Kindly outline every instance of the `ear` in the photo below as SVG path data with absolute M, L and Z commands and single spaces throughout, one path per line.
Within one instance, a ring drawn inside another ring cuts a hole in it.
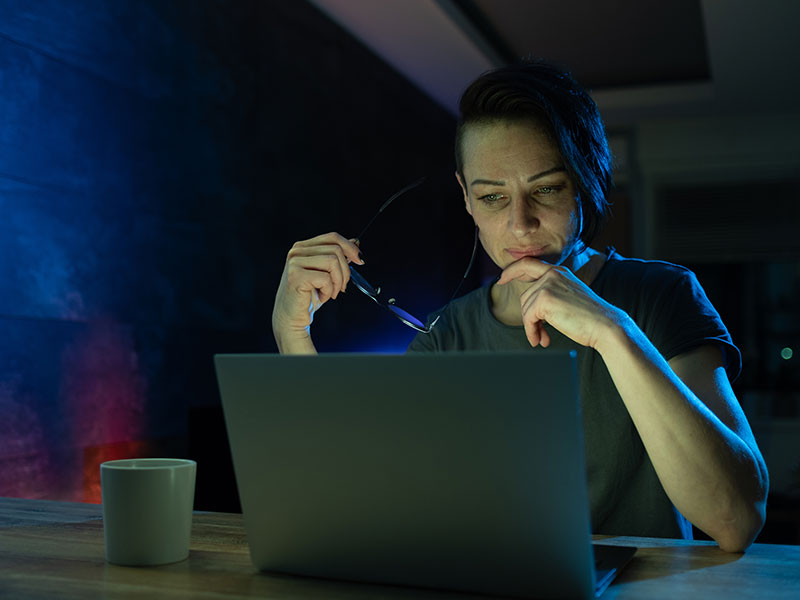
M 462 179 L 458 172 L 456 170 L 455 175 L 460 187 L 461 187 L 464 199 L 466 211 L 472 216 L 472 209 L 465 184 Z

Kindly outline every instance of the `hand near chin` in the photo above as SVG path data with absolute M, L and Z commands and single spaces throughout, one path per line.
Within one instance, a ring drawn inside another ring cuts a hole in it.
M 532 257 L 525 257 L 507 266 L 503 271 L 497 283 L 503 285 L 514 281 L 529 282 L 520 299 L 522 318 L 528 340 L 532 346 L 549 347 L 551 339 L 543 324 L 547 323 L 574 341 L 584 346 L 596 348 L 603 333 L 611 326 L 619 322 L 619 310 L 598 296 L 567 267 L 554 265 Z

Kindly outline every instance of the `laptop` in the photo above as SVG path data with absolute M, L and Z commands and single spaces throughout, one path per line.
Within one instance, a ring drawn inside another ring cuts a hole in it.
M 519 598 L 592 598 L 602 592 L 636 549 L 592 545 L 575 352 L 546 351 L 531 353 L 455 353 L 398 355 L 324 354 L 316 356 L 216 355 L 215 364 L 252 562 L 259 570 L 350 581 L 443 589 Z M 595 554 L 604 569 L 595 570 Z

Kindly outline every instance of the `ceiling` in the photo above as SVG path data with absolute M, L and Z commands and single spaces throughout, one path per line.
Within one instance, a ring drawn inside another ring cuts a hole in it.
M 460 92 L 481 72 L 525 57 L 542 58 L 567 66 L 581 83 L 590 89 L 609 126 L 629 126 L 641 120 L 660 117 L 800 111 L 800 43 L 795 29 L 800 20 L 800 0 L 463 0 L 309 0 L 454 115 Z

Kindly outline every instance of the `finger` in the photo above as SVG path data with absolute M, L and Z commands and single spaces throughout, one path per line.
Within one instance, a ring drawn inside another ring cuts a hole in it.
M 525 320 L 524 323 L 526 337 L 532 347 L 536 347 L 540 343 L 541 339 L 541 332 L 540 321 L 533 321 Z
M 290 281 L 290 285 L 299 292 L 303 294 L 318 292 L 320 293 L 320 297 L 324 299 L 323 303 L 332 296 L 335 285 L 329 274 L 325 271 L 307 270 L 300 276 L 299 274 L 297 281 Z
M 539 332 L 540 336 L 540 345 L 545 348 L 549 347 L 551 339 L 547 330 L 545 326 L 545 322 L 540 322 Z
M 348 240 L 336 232 L 331 232 L 323 234 L 305 240 L 301 240 L 295 243 L 296 246 L 312 246 L 330 244 L 332 243 L 337 244 L 341 242 L 348 242 Z
M 536 302 L 539 290 L 537 285 L 533 284 L 523 292 L 520 298 L 522 316 L 527 339 L 533 348 L 539 345 L 546 348 L 550 343 L 550 337 L 544 326 L 545 322 L 541 315 L 537 314 L 537 307 Z
M 323 286 L 327 286 L 329 293 L 329 297 L 336 297 L 342 289 L 344 278 L 339 260 L 333 255 L 295 256 L 290 261 L 289 268 L 289 283 L 293 288 L 306 292 L 310 292 L 312 288 L 319 289 Z
M 554 266 L 549 263 L 532 257 L 524 257 L 505 267 L 497 283 L 502 285 L 514 280 L 529 281 L 533 281 L 541 277 Z
M 537 279 L 537 282 L 532 282 L 531 285 L 525 288 L 520 296 L 520 304 L 523 315 L 534 305 L 535 297 L 540 287 Z
M 357 238 L 352 238 L 349 240 L 356 247 L 357 253 L 357 260 L 352 261 L 356 263 L 364 266 L 365 262 L 363 254 L 360 249 L 360 240 Z
M 312 311 L 316 311 L 317 308 L 321 306 L 333 297 L 333 288 L 331 280 L 329 279 L 320 283 L 319 286 L 311 290 L 312 298 Z M 313 298 L 316 294 L 318 301 L 316 307 L 314 304 Z
M 303 240 L 295 243 L 293 248 L 309 248 L 317 246 L 335 245 L 341 248 L 348 261 L 354 262 L 358 264 L 364 264 L 363 260 L 360 256 L 360 250 L 356 241 L 347 239 L 335 232 L 323 234 L 307 240 Z
M 350 272 L 347 260 L 344 256 L 340 247 L 333 245 L 324 246 L 293 248 L 290 252 L 289 269 L 298 268 L 318 270 L 329 272 L 336 286 L 334 296 L 338 295 L 338 291 L 343 291 L 350 277 Z
M 308 270 L 299 275 L 291 274 L 288 282 L 288 286 L 302 297 L 306 298 L 311 296 L 311 304 L 310 309 L 312 313 L 318 308 L 332 297 L 333 289 L 334 285 L 329 274 L 323 271 Z M 304 299 L 304 310 L 308 310 L 309 307 Z
M 350 277 L 349 261 L 346 257 L 342 248 L 337 245 L 334 249 L 334 254 L 336 257 L 338 264 L 338 271 L 335 280 L 339 287 L 335 288 L 334 299 L 338 297 L 338 293 L 346 291 L 346 287 Z

